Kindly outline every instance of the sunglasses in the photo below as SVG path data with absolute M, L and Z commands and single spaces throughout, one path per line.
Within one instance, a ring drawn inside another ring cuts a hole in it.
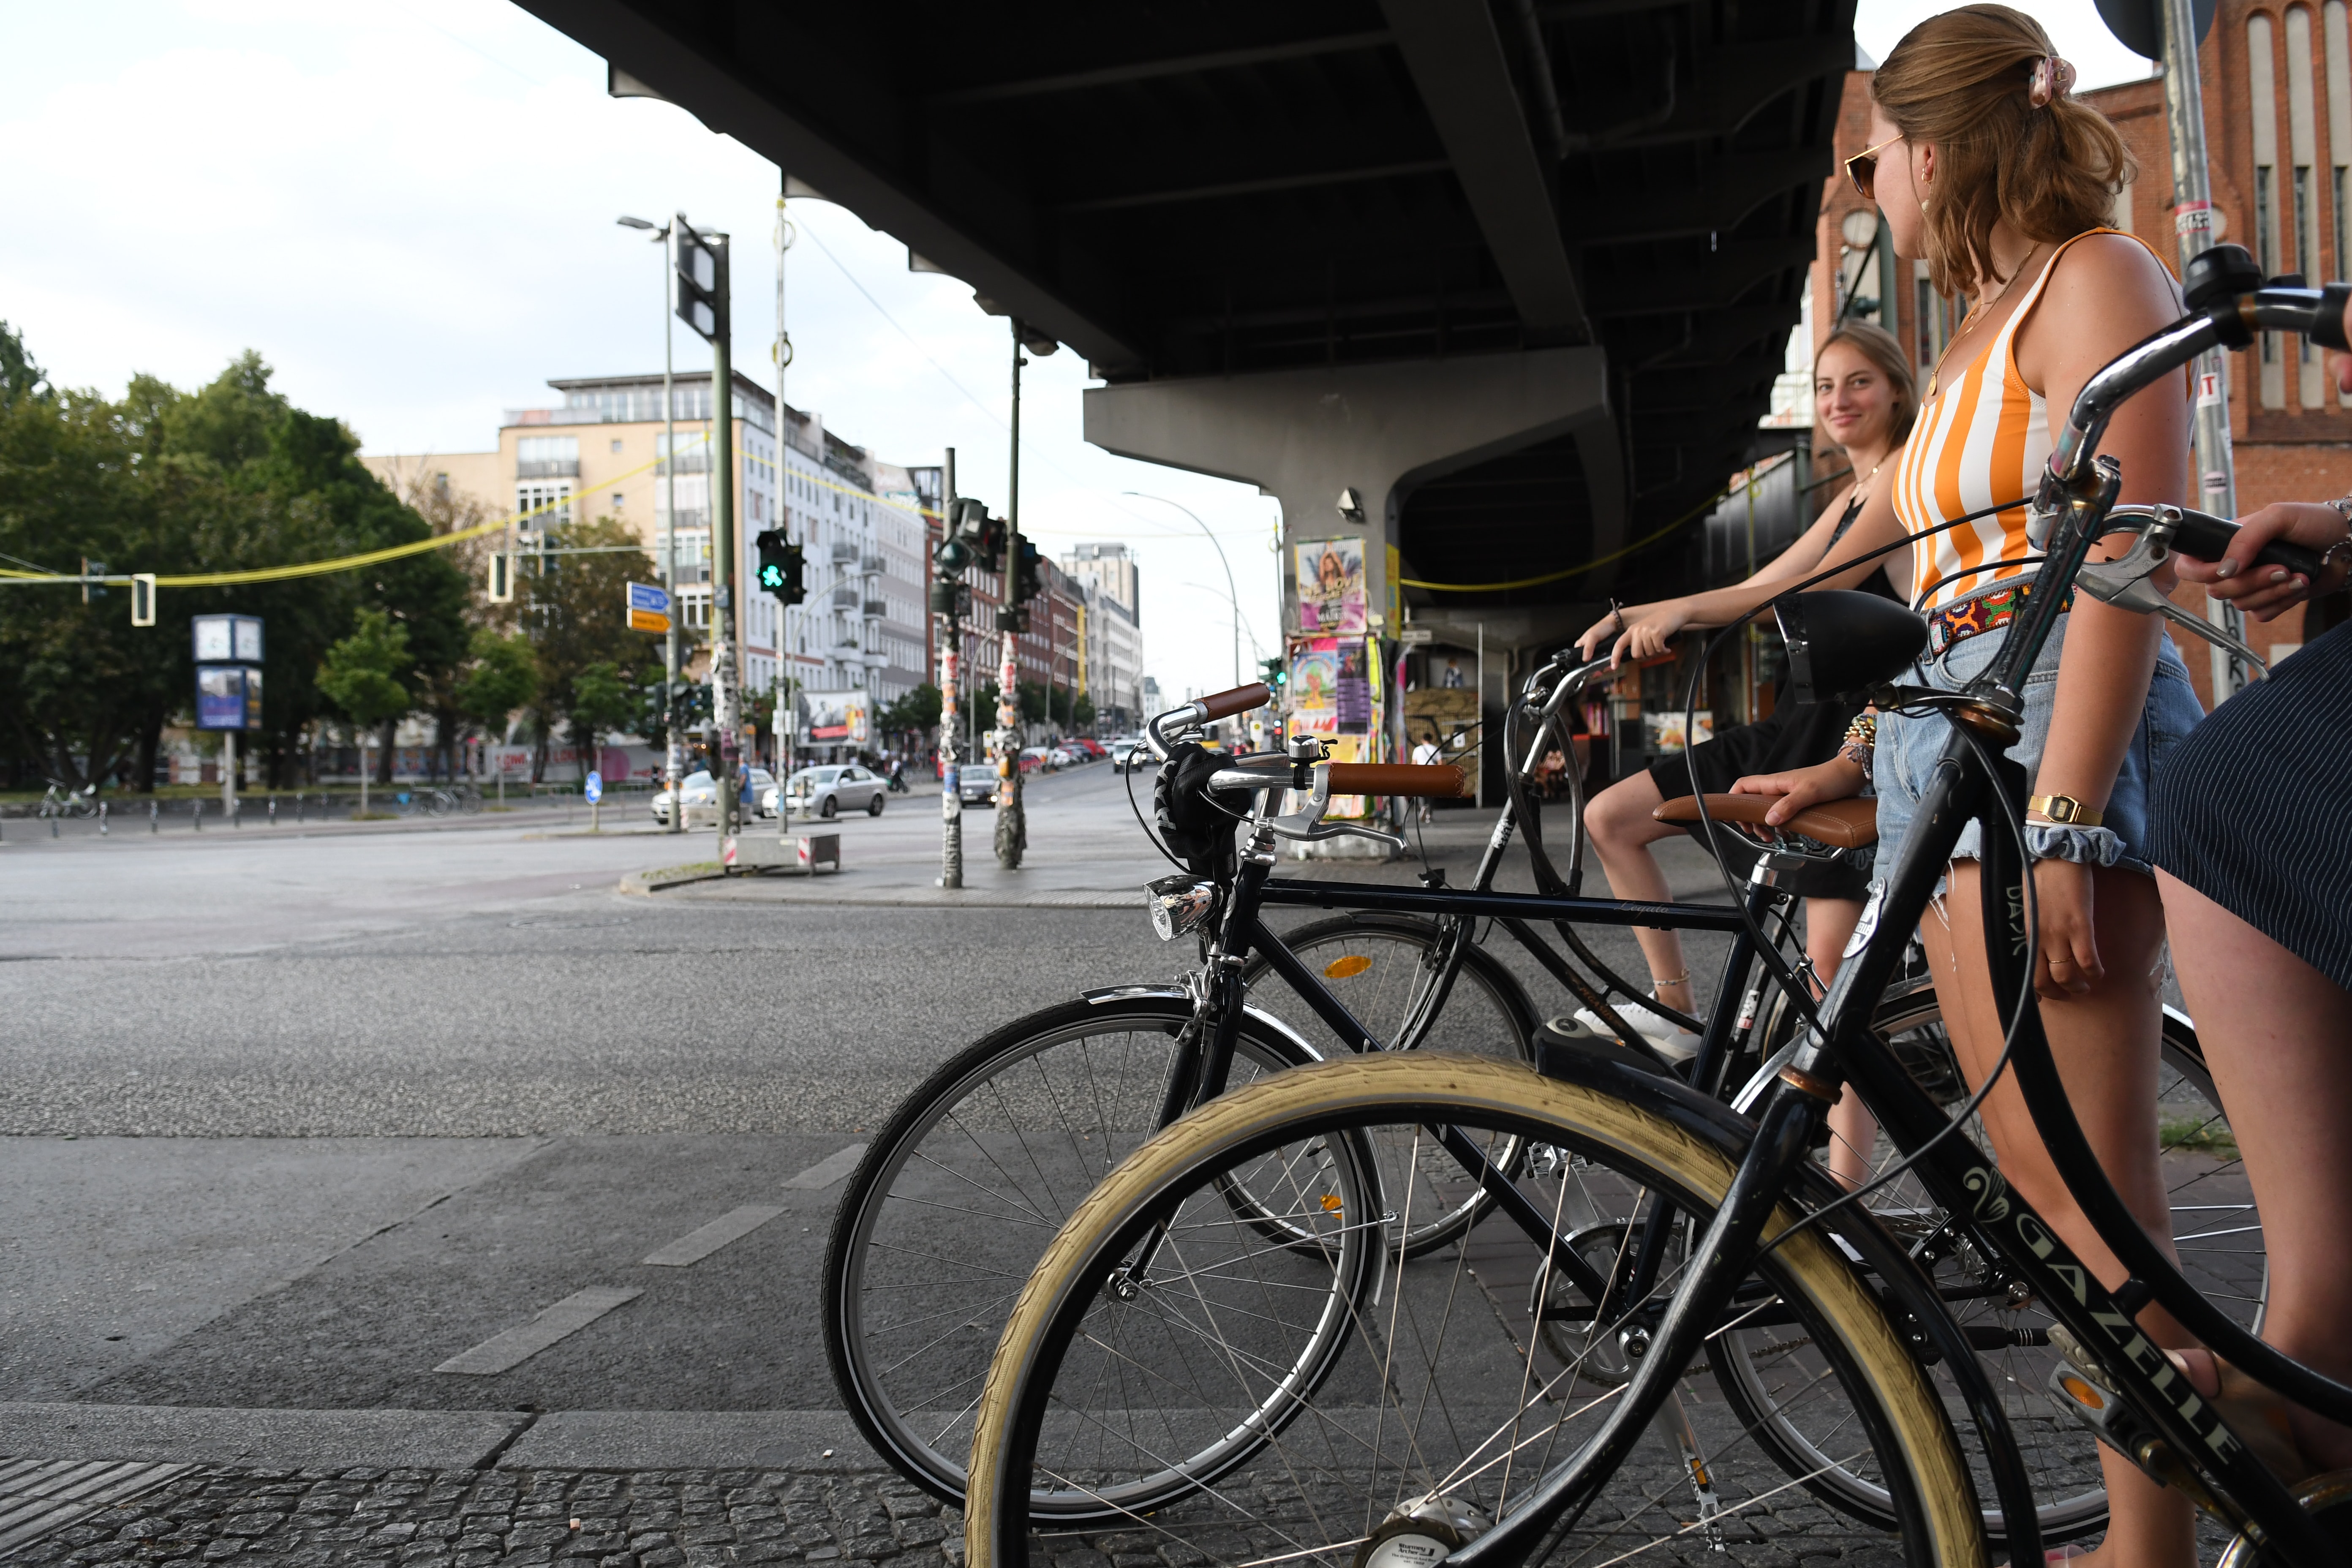
M 1874 200 L 1874 183 L 1880 154 L 1885 149 L 1904 139 L 1899 135 L 1856 153 L 1845 161 L 1844 167 L 1854 190 L 1864 200 Z

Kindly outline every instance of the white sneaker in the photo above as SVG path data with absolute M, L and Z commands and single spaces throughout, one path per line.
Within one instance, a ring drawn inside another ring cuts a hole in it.
M 1618 1002 L 1614 1008 L 1619 1016 L 1643 1037 L 1647 1043 L 1670 1062 L 1680 1065 L 1696 1058 L 1702 1037 L 1640 1002 Z M 1574 1016 L 1578 1021 L 1604 1039 L 1615 1039 L 1615 1033 L 1597 1011 L 1588 1008 L 1579 1010 Z

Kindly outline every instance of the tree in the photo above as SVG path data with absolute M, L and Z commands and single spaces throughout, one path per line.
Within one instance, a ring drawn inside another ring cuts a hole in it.
M 651 637 L 626 629 L 626 584 L 651 579 L 652 563 L 628 529 L 608 518 L 550 531 L 551 542 L 560 549 L 586 550 L 591 553 L 549 555 L 530 563 L 519 584 L 521 626 L 533 645 L 540 673 L 541 746 L 534 777 L 543 777 L 547 743 L 551 737 L 551 717 L 561 717 L 575 741 L 584 740 L 586 728 L 579 704 L 578 679 L 591 666 L 601 663 L 618 669 L 640 669 L 653 654 Z
M 937 730 L 942 710 L 942 693 L 935 684 L 925 681 L 885 706 L 878 716 L 878 727 L 887 732 L 929 734 Z
M 410 708 L 411 695 L 395 675 L 411 665 L 407 631 L 381 609 L 364 608 L 358 613 L 355 632 L 330 647 L 317 672 L 317 688 L 348 715 L 364 737 L 376 726 L 395 721 Z M 363 741 L 361 813 L 366 813 L 368 776 Z
M 0 321 L 0 405 L 12 403 L 21 398 L 46 397 L 49 392 L 47 377 L 24 347 L 21 334 L 11 329 L 5 321 Z
M 503 742 L 512 714 L 534 701 L 539 689 L 536 658 L 526 637 L 500 634 L 486 626 L 474 631 L 469 646 L 470 662 L 454 685 L 452 699 L 458 715 L 481 726 L 488 739 Z M 498 773 L 501 801 L 505 773 L 502 763 Z
M 573 738 L 583 745 L 583 771 L 596 766 L 600 754 L 598 744 L 600 735 L 624 723 L 637 708 L 637 695 L 613 663 L 603 660 L 583 668 L 574 679 L 571 712 Z

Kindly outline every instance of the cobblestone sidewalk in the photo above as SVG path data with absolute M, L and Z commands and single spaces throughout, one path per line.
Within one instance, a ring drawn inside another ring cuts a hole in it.
M 766 1563 L 898 1560 L 913 1568 L 961 1568 L 961 1515 L 894 1477 L 869 1472 L 800 1473 L 751 1470 L 640 1472 L 229 1469 L 207 1467 L 29 1544 L 6 1560 L 9 1568 L 92 1568 L 111 1563 L 251 1563 L 257 1568 L 539 1568 L 562 1562 L 583 1568 L 743 1568 Z

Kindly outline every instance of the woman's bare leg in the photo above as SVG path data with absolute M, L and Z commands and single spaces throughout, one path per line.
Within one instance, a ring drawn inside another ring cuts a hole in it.
M 2352 1381 L 2352 1253 L 2344 1246 L 2352 1220 L 2352 994 L 2224 908 L 2177 879 L 2159 872 L 2162 902 L 2171 935 L 2174 967 L 2253 1187 L 2270 1267 L 2263 1339 L 2340 1381 Z M 2352 1432 L 2298 1407 L 2293 1413 L 2295 1437 L 2305 1458 L 2325 1470 L 2352 1466 Z
M 1655 821 L 1651 814 L 1664 800 L 1654 780 L 1645 769 L 1614 784 L 1587 803 L 1584 824 L 1609 880 L 1612 896 L 1621 900 L 1667 901 L 1671 896 L 1669 884 L 1648 846 L 1683 833 L 1682 827 Z M 1656 985 L 1657 998 L 1666 1005 L 1689 1015 L 1694 1008 L 1687 962 L 1675 931 L 1636 927 L 1633 931 Z
M 2157 968 L 2164 936 L 2163 912 L 2153 879 L 2129 870 L 2102 868 L 2094 873 L 2095 925 L 2105 977 L 2084 995 L 2040 1002 L 2043 1026 L 2077 1118 L 2114 1185 L 2153 1237 L 2170 1250 L 2169 1211 L 2158 1164 L 2155 1103 L 2161 1019 Z M 1961 860 L 1953 866 L 1942 919 L 1933 908 L 1920 926 L 1955 1050 L 1971 1085 L 1980 1085 L 2001 1051 L 2003 999 L 1992 996 L 1979 903 L 1979 866 Z M 1981 1112 L 2004 1178 L 2100 1279 L 2113 1289 L 2126 1273 L 2093 1231 L 2050 1161 L 2013 1078 L 2006 1076 L 1987 1099 Z M 2195 1562 L 2190 1504 L 2102 1444 L 2098 1451 L 2111 1507 L 2110 1527 L 2098 1555 L 2135 1568 L 2191 1568 Z M 2160 1345 L 2179 1348 L 2194 1342 L 2165 1312 L 2151 1307 L 2137 1321 Z
M 1858 925 L 1864 906 L 1860 900 L 1816 898 L 1805 900 L 1805 952 L 1823 992 L 1835 979 L 1845 944 Z M 1877 1123 L 1856 1092 L 1848 1088 L 1829 1112 L 1831 1137 L 1829 1169 L 1848 1187 L 1857 1186 L 1867 1177 L 1870 1158 L 1877 1132 Z

